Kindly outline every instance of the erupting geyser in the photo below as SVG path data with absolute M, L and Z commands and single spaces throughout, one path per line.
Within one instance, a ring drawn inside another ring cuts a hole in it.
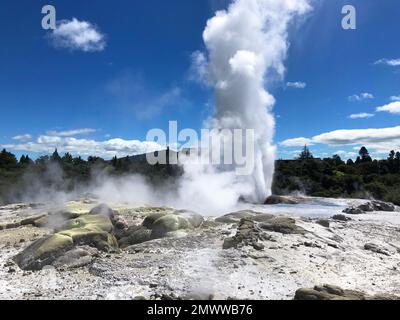
M 235 0 L 227 10 L 217 12 L 215 16 L 208 21 L 203 36 L 208 53 L 207 66 L 207 78 L 215 89 L 216 111 L 210 124 L 214 128 L 239 129 L 253 129 L 255 134 L 255 167 L 252 175 L 240 178 L 241 182 L 248 184 L 254 201 L 264 201 L 266 196 L 270 195 L 274 169 L 275 151 L 273 140 L 275 123 L 272 111 L 275 101 L 274 97 L 265 90 L 265 83 L 273 77 L 282 77 L 285 70 L 283 63 L 288 49 L 287 36 L 289 24 L 295 17 L 306 13 L 311 9 L 307 0 Z

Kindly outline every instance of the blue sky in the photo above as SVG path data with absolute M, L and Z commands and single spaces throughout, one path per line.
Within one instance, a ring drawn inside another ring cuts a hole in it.
M 176 0 L 116 1 L 16 1 L 6 0 L 0 2 L 0 36 L 2 43 L 0 50 L 0 145 L 18 154 L 28 153 L 34 157 L 50 151 L 56 146 L 61 150 L 85 156 L 94 152 L 107 158 L 115 154 L 120 156 L 151 149 L 152 145 L 144 143 L 147 131 L 153 128 L 167 129 L 169 120 L 177 120 L 181 129 L 188 127 L 199 130 L 204 120 L 213 113 L 212 89 L 194 80 L 192 72 L 192 53 L 198 50 L 204 51 L 202 33 L 208 19 L 214 15 L 215 10 L 226 8 L 230 1 L 203 0 L 199 1 Z M 292 158 L 306 142 L 317 156 L 329 156 L 337 152 L 344 157 L 354 157 L 356 149 L 365 144 L 375 156 L 382 157 L 392 148 L 400 149 L 400 101 L 400 54 L 399 29 L 400 7 L 397 0 L 324 0 L 314 0 L 313 11 L 304 23 L 289 31 L 290 48 L 285 63 L 286 69 L 285 78 L 268 82 L 268 91 L 276 97 L 275 111 L 277 123 L 275 141 L 278 147 L 278 158 Z M 41 29 L 41 7 L 50 3 L 56 7 L 58 21 L 67 20 L 58 34 Z M 343 30 L 341 26 L 341 8 L 346 4 L 353 4 L 357 10 L 357 30 Z M 75 17 L 76 27 L 86 32 L 92 43 L 64 43 Z

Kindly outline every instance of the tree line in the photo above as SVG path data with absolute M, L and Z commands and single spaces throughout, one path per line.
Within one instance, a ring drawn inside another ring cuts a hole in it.
M 312 153 L 306 145 L 299 156 L 292 160 L 277 160 L 273 188 L 273 194 L 283 195 L 300 192 L 306 195 L 322 197 L 373 198 L 394 203 L 400 205 L 400 152 L 391 151 L 386 159 L 373 159 L 369 153 L 366 147 L 362 147 L 356 160 L 349 159 L 345 161 L 338 155 L 322 159 L 313 157 Z M 70 153 L 66 153 L 61 156 L 56 149 L 52 155 L 32 159 L 27 155 L 22 155 L 18 160 L 14 154 L 4 149 L 0 153 L 0 203 L 14 202 L 23 199 L 24 194 L 35 192 L 40 186 L 45 186 L 50 190 L 57 190 L 68 191 L 86 187 L 99 175 L 104 173 L 110 176 L 123 176 L 129 174 L 139 174 L 145 177 L 150 184 L 157 185 L 172 183 L 183 174 L 183 169 L 176 165 L 149 165 L 144 157 L 131 157 L 119 158 L 115 157 L 110 160 L 105 160 L 99 157 L 91 156 L 86 159 L 79 157 L 73 157 Z
M 310 196 L 327 197 L 368 198 L 374 198 L 378 200 L 388 201 L 400 205 L 400 152 L 394 150 L 389 153 L 386 159 L 373 159 L 366 147 L 362 147 L 356 160 L 350 159 L 346 161 L 342 160 L 339 155 L 324 159 L 314 158 L 309 148 L 305 146 L 299 157 L 294 160 L 283 160 L 277 161 L 275 177 L 273 187 L 273 192 L 277 194 L 286 194 L 298 191 Z
M 121 158 L 113 157 L 112 160 L 106 160 L 100 157 L 89 156 L 86 160 L 79 156 L 74 157 L 68 152 L 61 156 L 56 149 L 53 154 L 42 156 L 34 160 L 27 155 L 22 155 L 18 161 L 14 154 L 4 149 L 0 153 L 0 204 L 9 203 L 24 200 L 24 195 L 34 193 L 36 189 L 46 189 L 50 191 L 60 191 L 85 190 L 98 176 L 103 175 L 114 177 L 118 177 L 131 174 L 139 174 L 146 178 L 148 183 L 152 185 L 159 185 L 173 182 L 178 177 L 182 174 L 182 168 L 171 164 L 163 165 L 159 164 L 152 166 L 148 164 L 145 157 L 127 157 Z

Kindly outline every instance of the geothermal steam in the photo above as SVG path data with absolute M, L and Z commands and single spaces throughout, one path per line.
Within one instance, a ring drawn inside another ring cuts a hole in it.
M 290 22 L 297 16 L 305 14 L 310 8 L 307 0 L 235 0 L 226 11 L 218 11 L 214 17 L 209 20 L 203 34 L 203 38 L 208 52 L 208 79 L 215 89 L 216 111 L 210 125 L 214 128 L 221 129 L 253 129 L 255 133 L 255 167 L 252 175 L 247 177 L 235 179 L 229 188 L 238 194 L 244 190 L 236 190 L 237 186 L 248 185 L 247 195 L 251 200 L 260 202 L 270 195 L 274 169 L 275 153 L 275 147 L 273 141 L 275 122 L 272 112 L 272 108 L 275 102 L 274 97 L 265 90 L 265 83 L 277 76 L 282 77 L 285 69 L 283 63 L 288 49 L 287 34 Z
M 208 21 L 203 36 L 208 53 L 207 58 L 203 55 L 197 57 L 197 61 L 201 63 L 200 72 L 214 88 L 216 109 L 212 119 L 207 122 L 208 127 L 219 130 L 253 129 L 255 134 L 254 159 L 254 169 L 251 175 L 238 176 L 234 167 L 230 166 L 225 167 L 199 164 L 184 163 L 185 173 L 175 190 L 162 190 L 156 197 L 151 188 L 145 188 L 147 196 L 143 200 L 153 204 L 160 203 L 193 210 L 203 214 L 218 214 L 237 209 L 239 197 L 244 197 L 249 201 L 262 202 L 270 194 L 274 169 L 275 153 L 273 138 L 275 124 L 272 109 L 275 102 L 274 97 L 265 90 L 265 85 L 271 80 L 283 77 L 285 69 L 283 64 L 288 50 L 287 36 L 289 26 L 293 19 L 306 13 L 310 8 L 307 0 L 235 0 L 227 10 L 217 12 L 215 16 Z M 104 195 L 123 195 L 119 188 L 114 191 L 120 183 L 113 186 L 108 183 L 100 193 Z M 129 183 L 128 194 L 133 194 L 137 185 Z

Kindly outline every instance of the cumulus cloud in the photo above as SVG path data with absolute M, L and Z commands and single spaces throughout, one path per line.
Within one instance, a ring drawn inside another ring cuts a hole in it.
M 400 101 L 397 101 L 390 103 L 386 105 L 379 107 L 375 110 L 378 112 L 388 112 L 392 114 L 400 114 Z
M 120 157 L 124 157 L 128 155 L 135 155 L 164 149 L 166 147 L 160 145 L 155 142 L 147 141 L 116 139 L 111 139 L 103 141 L 99 141 L 88 139 L 79 139 L 72 137 L 65 137 L 41 135 L 35 141 L 17 144 L 12 144 L 2 145 L 2 147 L 10 150 L 37 153 L 44 153 L 48 154 L 53 152 L 56 147 L 60 153 L 68 152 L 74 155 L 77 155 L 85 157 L 90 156 L 99 156 L 108 159 L 114 156 Z
M 368 113 L 360 113 L 356 114 L 352 114 L 348 117 L 351 119 L 364 119 L 374 117 L 374 114 Z
M 95 129 L 87 128 L 83 128 L 81 129 L 77 129 L 62 131 L 49 131 L 45 134 L 52 136 L 56 136 L 65 137 L 80 135 L 84 135 L 96 132 L 97 130 Z
M 358 150 L 360 146 L 364 145 L 371 149 L 384 154 L 397 147 L 400 146 L 400 125 L 395 127 L 382 128 L 337 130 L 320 134 L 311 138 L 310 139 L 313 144 L 324 144 L 330 146 L 354 146 L 354 150 Z M 307 139 L 305 138 L 287 139 L 280 144 L 283 146 L 290 146 L 290 142 L 297 139 Z
M 302 82 L 287 82 L 286 86 L 289 88 L 301 89 L 305 89 L 307 85 L 306 83 Z
M 291 139 L 289 139 L 285 140 L 279 144 L 285 147 L 301 147 L 307 145 L 313 145 L 313 144 L 312 140 L 307 138 L 302 137 Z
M 396 66 L 400 66 L 400 58 L 398 59 L 388 59 L 384 58 L 384 59 L 377 60 L 374 64 L 379 65 L 384 65 L 396 67 Z
M 91 52 L 102 51 L 105 49 L 106 45 L 105 35 L 100 32 L 94 25 L 86 21 L 80 21 L 74 17 L 72 20 L 63 20 L 57 23 L 57 27 L 50 35 L 53 45 L 58 48 L 66 48 L 72 50 L 78 50 L 86 52 Z
M 374 99 L 374 95 L 370 93 L 364 92 L 365 93 L 357 94 L 353 95 L 348 97 L 348 100 L 352 102 L 361 101 L 370 99 Z
M 400 101 L 400 95 L 396 96 L 391 96 L 389 99 L 392 101 Z
M 25 134 L 21 135 L 18 135 L 12 138 L 12 139 L 17 141 L 24 142 L 28 141 L 32 139 L 32 135 L 30 134 Z
M 315 142 L 331 145 L 340 145 L 363 144 L 376 143 L 380 142 L 395 141 L 398 143 L 398 139 L 400 139 L 400 126 L 397 127 L 373 129 L 359 129 L 341 130 L 337 130 L 315 136 L 311 139 Z

